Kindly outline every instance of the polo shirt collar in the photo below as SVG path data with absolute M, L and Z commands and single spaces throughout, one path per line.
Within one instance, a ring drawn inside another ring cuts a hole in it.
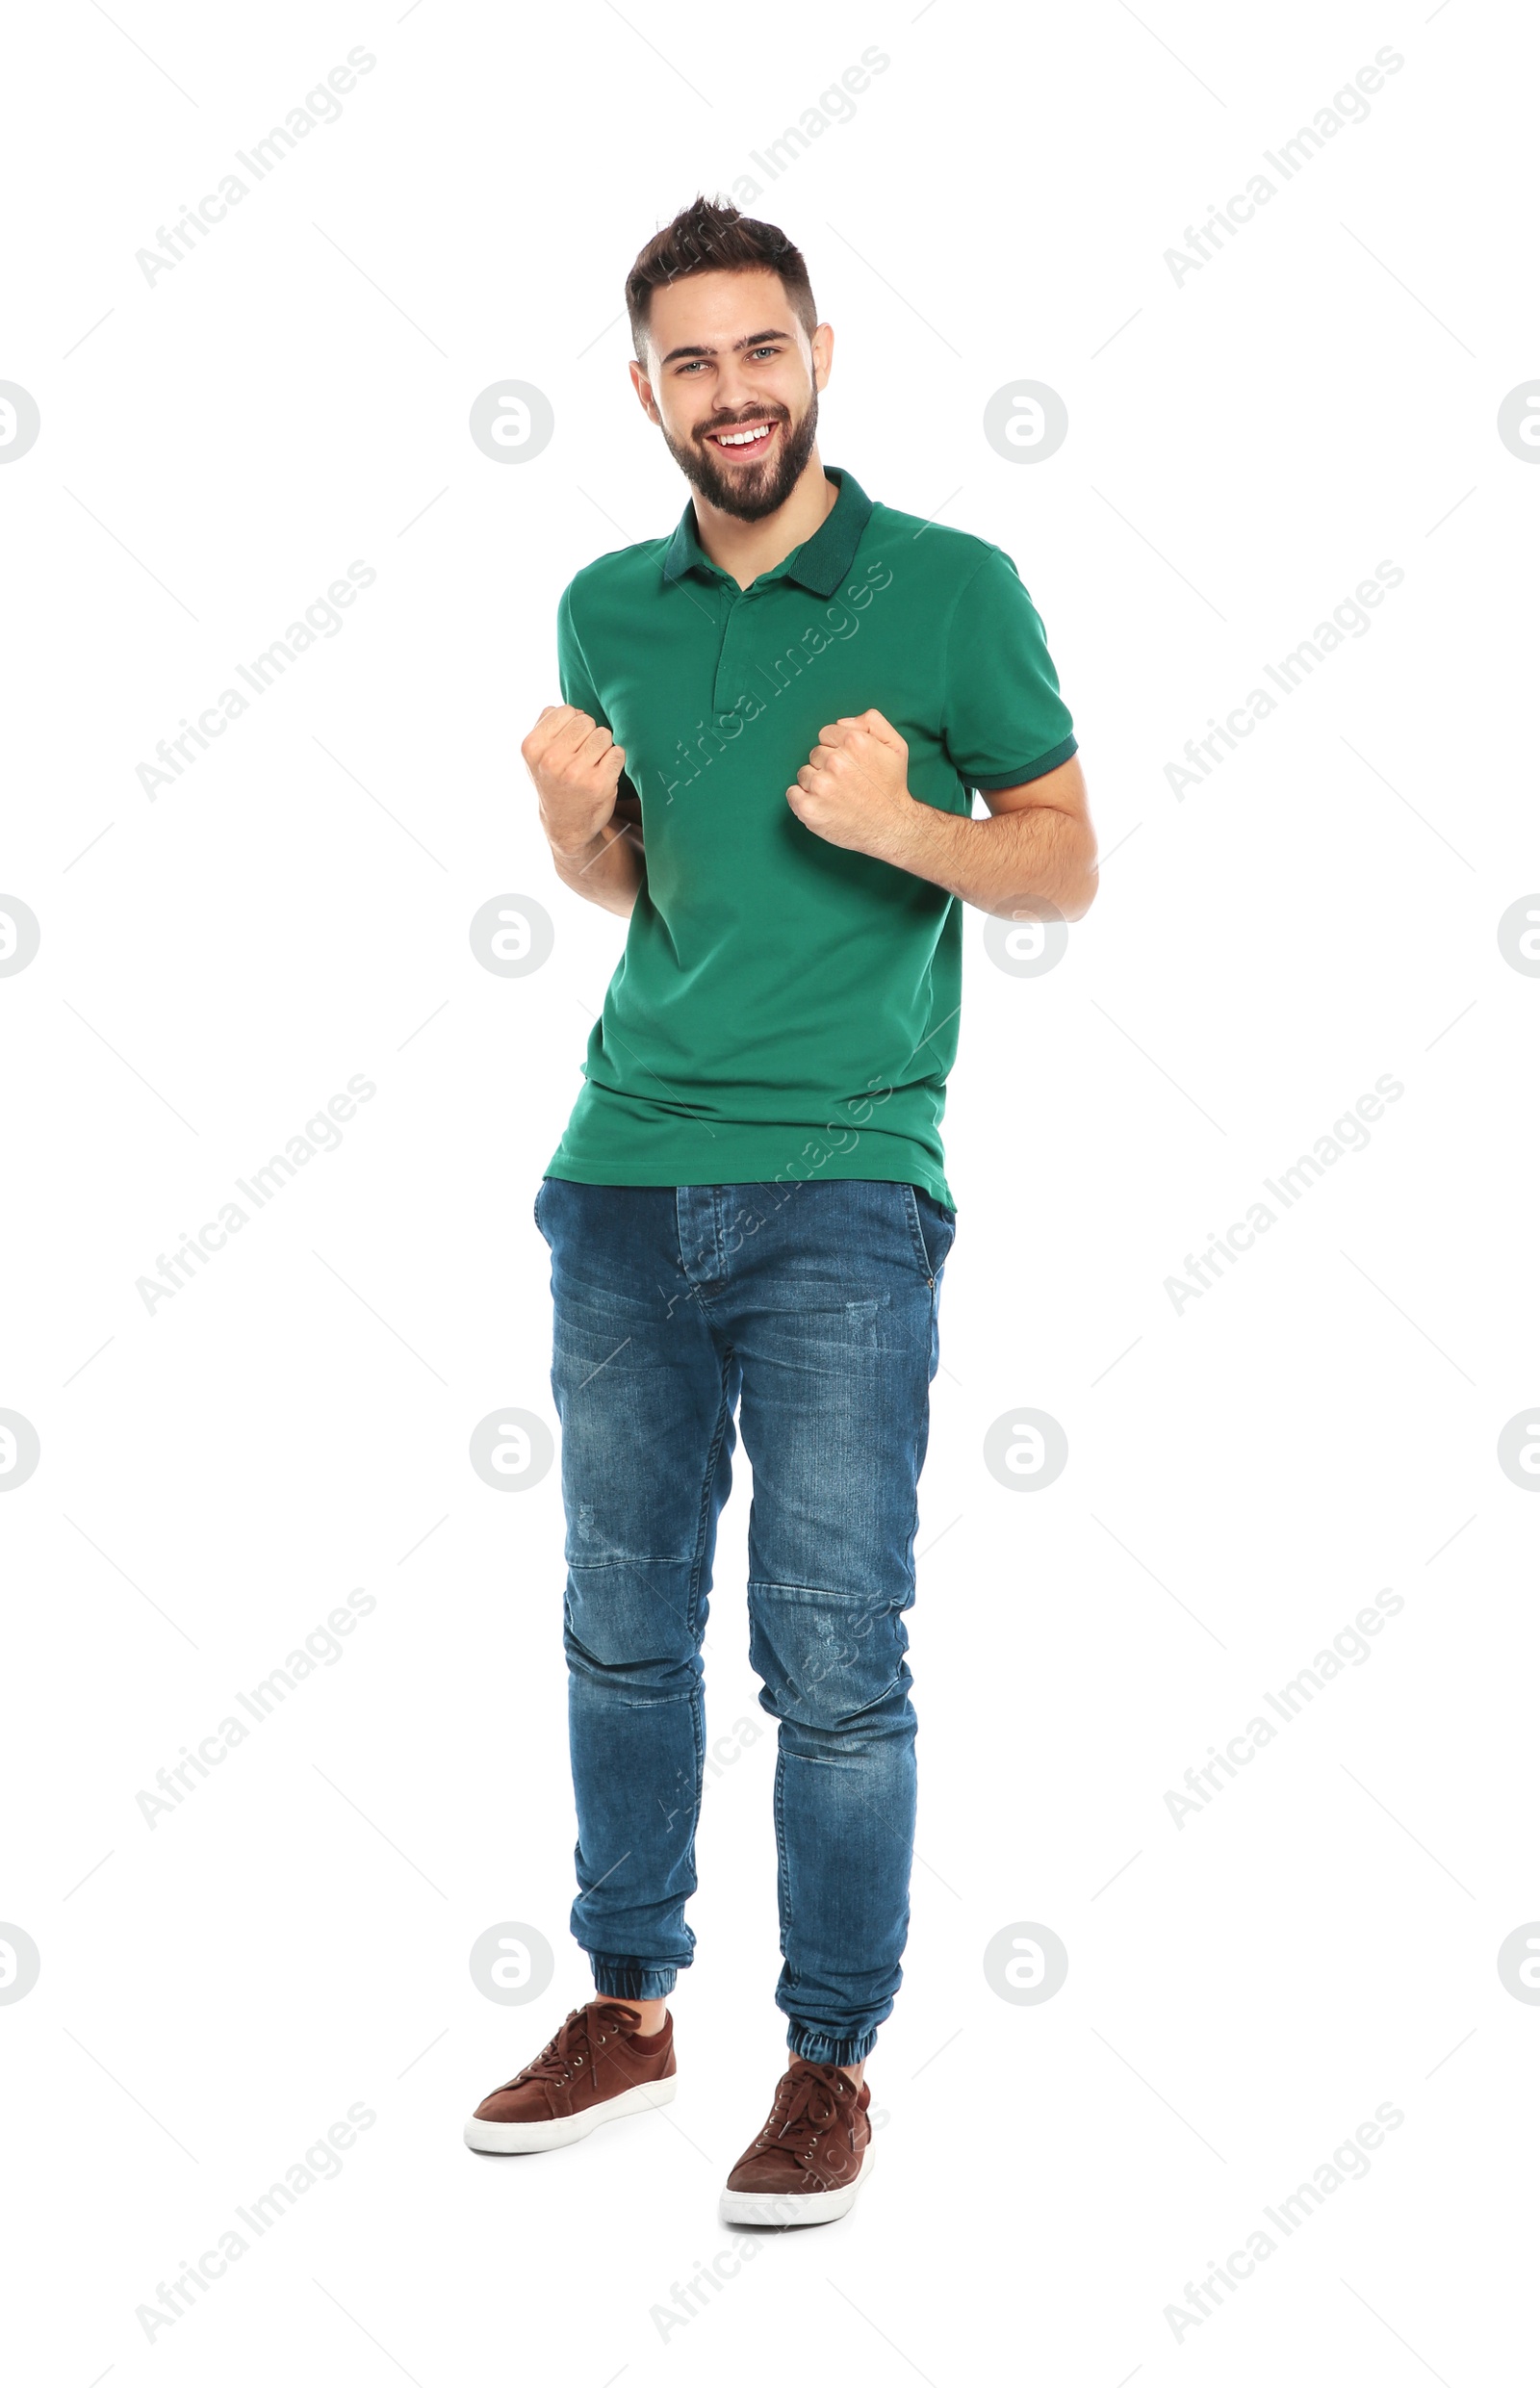
M 826 466 L 826 476 L 835 484 L 839 495 L 819 528 L 775 570 L 775 576 L 792 579 L 822 598 L 832 597 L 853 562 L 861 534 L 872 512 L 872 502 L 848 470 Z M 664 554 L 662 572 L 665 581 L 674 582 L 694 569 L 721 576 L 699 543 L 693 499 L 686 505 Z

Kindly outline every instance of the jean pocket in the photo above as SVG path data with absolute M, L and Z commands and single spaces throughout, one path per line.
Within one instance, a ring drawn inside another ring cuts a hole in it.
M 923 1189 L 906 1184 L 904 1191 L 916 1254 L 928 1281 L 933 1283 L 940 1274 L 955 1237 L 955 1214 L 937 1201 Z
M 544 1238 L 545 1231 L 541 1217 L 541 1204 L 549 1180 L 543 1178 L 536 1192 L 532 1208 L 532 1216 L 534 1223 Z

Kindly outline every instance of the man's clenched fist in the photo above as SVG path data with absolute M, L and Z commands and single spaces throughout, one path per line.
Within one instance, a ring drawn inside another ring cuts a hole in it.
M 543 826 L 554 853 L 572 855 L 592 845 L 615 813 L 617 784 L 625 764 L 625 751 L 613 741 L 610 732 L 577 707 L 564 705 L 545 706 L 520 749 L 537 790 Z
M 843 717 L 820 730 L 819 742 L 785 795 L 792 810 L 809 831 L 832 844 L 881 857 L 890 852 L 913 813 L 914 802 L 907 787 L 908 744 L 874 707 L 857 717 Z

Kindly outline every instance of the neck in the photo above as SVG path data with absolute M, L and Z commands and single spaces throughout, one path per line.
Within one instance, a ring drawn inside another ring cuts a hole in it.
M 710 560 L 746 589 L 758 575 L 771 570 L 816 532 L 839 497 L 837 485 L 827 478 L 815 445 L 802 473 L 783 503 L 772 513 L 751 522 L 724 512 L 696 491 L 693 497 L 697 532 L 702 548 Z

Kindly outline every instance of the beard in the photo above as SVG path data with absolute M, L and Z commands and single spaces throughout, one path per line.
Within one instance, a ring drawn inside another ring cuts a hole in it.
M 710 504 L 729 515 L 744 521 L 758 521 L 783 506 L 806 468 L 815 440 L 817 425 L 817 393 L 813 392 L 805 415 L 793 427 L 787 410 L 756 410 L 758 421 L 769 417 L 783 426 L 774 461 L 737 469 L 720 466 L 698 433 L 685 442 L 677 442 L 664 426 L 665 445 L 688 481 Z M 706 426 L 713 431 L 733 427 L 730 422 Z

